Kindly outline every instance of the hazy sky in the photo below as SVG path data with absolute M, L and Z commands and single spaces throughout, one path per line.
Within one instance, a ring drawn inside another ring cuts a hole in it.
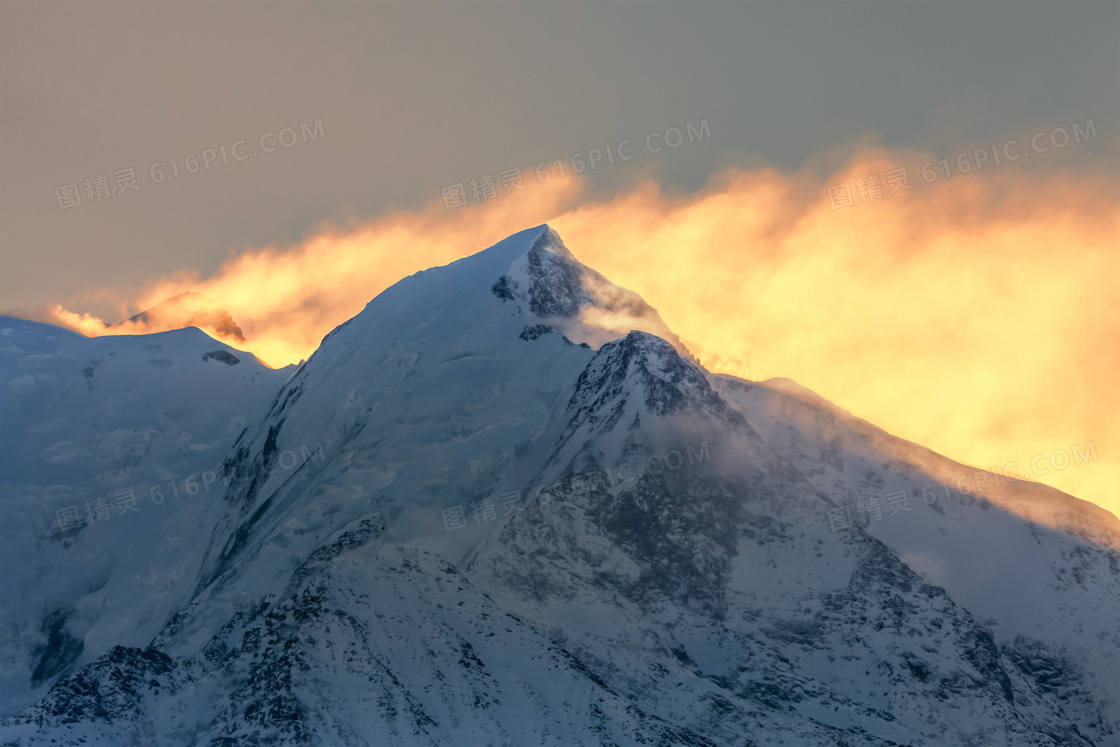
M 22 3 L 0 0 L 0 312 L 55 321 L 89 333 L 184 290 L 202 290 L 231 312 L 255 353 L 276 366 L 308 357 L 325 334 L 402 276 L 473 253 L 518 230 L 549 221 L 581 260 L 645 297 L 710 369 L 751 378 L 790 377 L 876 425 L 968 464 L 995 469 L 1017 459 L 1018 470 L 1120 513 L 1120 388 L 1120 67 L 1120 2 L 611 2 Z M 857 191 L 861 201 L 837 210 L 825 187 L 856 184 L 907 166 L 913 190 Z M 554 174 L 595 152 L 603 155 L 594 171 L 541 185 L 537 163 Z M 1050 454 L 1076 445 L 1095 454 L 1091 463 L 1044 472 Z M 444 188 L 462 183 L 470 204 L 445 211 Z M 520 167 L 525 189 L 504 196 L 500 172 Z M 469 185 L 484 176 L 494 180 L 495 198 L 479 202 Z M 665 147 L 692 127 L 701 139 Z
M 690 192 L 726 166 L 825 167 L 849 156 L 860 138 L 947 154 L 1093 117 L 1101 141 L 1035 161 L 1031 166 L 1068 173 L 1117 169 L 1120 74 L 1120 4 L 1083 2 L 465 3 L 29 3 L 3 1 L 0 18 L 0 310 L 32 312 L 98 288 L 133 288 L 147 279 L 190 267 L 207 276 L 236 248 L 298 241 L 326 217 L 366 219 L 396 208 L 414 208 L 442 200 L 442 186 L 533 164 L 707 119 L 712 139 L 588 173 L 590 188 L 606 195 L 653 174 L 668 189 Z M 244 140 L 238 151 L 248 156 L 262 134 L 321 121 L 324 138 L 239 161 L 218 155 L 208 169 L 187 173 L 185 156 Z M 102 174 L 110 184 L 111 197 L 89 202 L 83 182 Z M 83 205 L 60 210 L 55 188 L 77 182 Z M 117 194 L 114 173 L 134 168 L 140 189 Z M 112 305 L 85 297 L 76 306 L 113 317 Z M 156 162 L 168 176 L 155 185 L 149 169 Z M 172 177 L 167 160 L 174 158 L 181 177 Z

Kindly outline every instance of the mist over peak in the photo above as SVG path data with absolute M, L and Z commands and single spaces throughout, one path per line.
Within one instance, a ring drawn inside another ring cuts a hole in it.
M 109 329 L 128 327 L 142 327 L 148 332 L 158 332 L 195 326 L 220 339 L 229 339 L 242 343 L 247 342 L 242 331 L 228 311 L 221 307 L 218 302 L 204 294 L 192 291 L 187 291 L 166 299 L 126 320 L 110 325 Z

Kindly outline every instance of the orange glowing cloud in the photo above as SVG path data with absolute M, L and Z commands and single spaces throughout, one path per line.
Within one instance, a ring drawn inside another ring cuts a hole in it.
M 306 359 L 325 334 L 402 276 L 470 254 L 524 227 L 547 222 L 557 229 L 575 255 L 614 281 L 641 294 L 709 369 L 755 379 L 788 376 L 874 424 L 970 465 L 999 468 L 1015 459 L 1021 477 L 1038 454 L 1092 442 L 1096 461 L 1032 476 L 1120 514 L 1120 394 L 1114 380 L 1120 367 L 1120 213 L 1112 189 L 1090 179 L 1031 174 L 1011 166 L 925 183 L 917 168 L 931 157 L 917 152 L 865 150 L 823 182 L 810 175 L 728 169 L 697 194 L 673 198 L 650 181 L 604 202 L 581 199 L 582 184 L 573 177 L 448 212 L 439 204 L 348 226 L 328 225 L 293 247 L 266 247 L 233 257 L 209 280 L 186 273 L 156 281 L 137 299 L 136 310 L 191 289 L 210 296 L 242 326 L 249 349 L 274 366 Z M 870 174 L 883 178 L 883 197 L 833 210 L 824 187 L 854 181 Z M 101 321 L 57 307 L 53 321 L 88 334 L 105 334 Z M 911 189 L 888 193 L 885 173 L 907 165 Z
M 181 307 L 177 317 L 170 314 L 108 326 L 100 319 L 56 306 L 49 311 L 50 321 L 89 335 L 146 333 L 189 325 L 187 314 L 199 317 L 218 308 L 229 312 L 243 332 L 246 342 L 222 333 L 212 325 L 194 323 L 231 346 L 247 348 L 270 365 L 281 366 L 307 358 L 334 327 L 359 313 L 368 301 L 401 278 L 433 266 L 445 264 L 494 243 L 515 230 L 547 220 L 573 202 L 581 186 L 574 180 L 556 180 L 554 184 L 494 203 L 499 209 L 445 211 L 441 203 L 422 211 L 397 213 L 367 223 L 342 226 L 326 222 L 306 240 L 293 246 L 271 246 L 245 252 L 226 261 L 213 278 L 201 279 L 195 272 L 185 271 L 152 282 L 129 307 L 143 311 L 181 294 L 195 292 L 198 298 L 214 299 L 214 308 L 203 303 Z

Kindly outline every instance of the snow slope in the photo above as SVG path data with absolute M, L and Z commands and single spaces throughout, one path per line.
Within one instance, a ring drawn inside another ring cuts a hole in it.
M 2 317 L 0 324 L 0 483 L 2 490 L 0 541 L 0 598 L 2 641 L 0 648 L 0 687 L 4 715 L 42 695 L 58 672 L 92 661 L 116 644 L 146 644 L 164 625 L 193 580 L 193 570 L 222 504 L 216 471 L 236 436 L 259 418 L 292 370 L 270 370 L 249 354 L 221 344 L 194 328 L 149 335 L 88 338 L 50 325 Z M 61 526 L 54 511 L 74 507 L 79 526 Z M 85 504 L 104 498 L 107 505 L 90 516 Z

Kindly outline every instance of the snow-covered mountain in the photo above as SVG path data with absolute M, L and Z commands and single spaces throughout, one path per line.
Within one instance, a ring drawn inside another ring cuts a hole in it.
M 34 388 L 86 341 L 40 325 L 5 320 L 2 379 L 4 564 L 20 563 L 18 592 L 4 582 L 4 744 L 290 744 L 1103 745 L 1120 743 L 1120 519 L 1047 487 L 1018 481 L 960 494 L 954 478 L 975 471 L 893 437 L 787 381 L 753 382 L 705 372 L 646 302 L 579 263 L 550 228 L 523 231 L 476 255 L 403 279 L 330 334 L 295 374 L 201 360 L 201 347 L 243 356 L 191 330 L 112 341 L 134 358 L 159 337 L 181 379 L 156 381 L 139 362 L 100 375 L 113 386 L 98 406 L 128 412 L 128 422 L 164 424 L 134 469 L 160 475 L 211 469 L 187 454 L 196 438 L 224 451 L 208 490 L 100 524 L 51 533 L 54 505 L 88 497 L 99 439 L 123 429 L 88 414 L 73 372 L 44 397 Z M 81 468 L 52 479 L 49 463 L 63 440 L 84 446 Z M 227 401 L 193 409 L 185 403 L 217 383 Z M 36 462 L 9 474 L 9 444 L 20 443 Z M 135 521 L 131 546 L 104 530 Z
M 223 510 L 217 497 L 224 486 L 216 473 L 237 435 L 255 422 L 293 369 L 271 370 L 247 353 L 230 348 L 193 328 L 148 335 L 90 338 L 46 324 L 4 318 L 0 320 L 0 590 L 0 687 L 5 715 L 42 695 L 60 672 L 86 664 L 116 645 L 146 645 L 193 587 L 195 571 L 211 529 Z

